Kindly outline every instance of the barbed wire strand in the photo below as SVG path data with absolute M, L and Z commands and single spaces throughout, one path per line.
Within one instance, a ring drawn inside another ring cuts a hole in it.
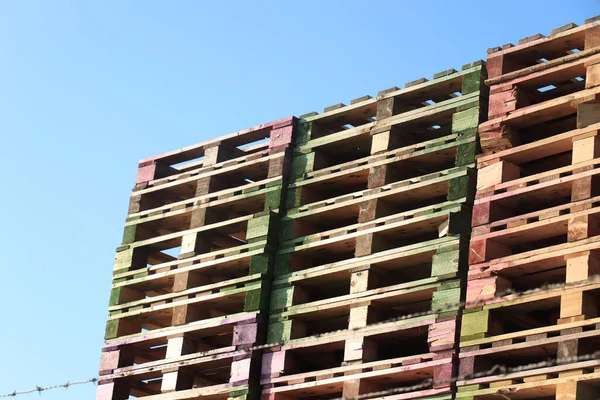
M 559 365 L 566 365 L 583 361 L 600 360 L 600 350 L 592 353 L 576 356 L 557 358 L 553 358 L 543 361 L 511 367 L 501 364 L 497 364 L 486 370 L 477 373 L 460 375 L 445 379 L 441 379 L 435 380 L 431 378 L 426 379 L 419 383 L 414 385 L 397 387 L 381 391 L 377 391 L 363 394 L 355 397 L 339 397 L 332 400 L 357 400 L 366 399 L 375 396 L 382 396 L 413 391 L 432 387 L 432 385 L 454 383 L 463 380 L 475 379 L 492 376 L 500 377 L 514 373 L 532 370 Z M 35 389 L 20 391 L 0 395 L 1 398 L 13 397 L 19 395 L 45 391 L 63 387 L 67 388 L 70 386 L 97 382 L 99 378 L 92 378 L 90 379 L 45 387 L 36 386 Z
M 67 383 L 57 385 L 47 386 L 48 387 L 37 386 L 33 389 L 18 391 L 16 390 L 10 393 L 0 395 L 0 398 L 14 397 L 18 395 L 28 394 L 37 392 L 41 394 L 42 392 L 54 389 L 63 388 L 67 389 L 71 386 L 80 385 L 98 382 L 99 378 L 95 377 L 90 379 L 70 382 L 70 381 L 65 382 Z
M 567 283 L 561 283 L 545 284 L 537 288 L 520 291 L 510 288 L 491 298 L 469 301 L 463 301 L 449 304 L 444 307 L 438 309 L 408 314 L 371 324 L 361 328 L 335 330 L 311 336 L 310 339 L 340 333 L 351 332 L 389 323 L 397 322 L 446 311 L 454 310 L 473 305 L 481 305 L 484 300 L 488 303 L 510 296 L 517 298 L 538 293 L 581 285 L 587 282 L 600 280 L 600 274 L 590 276 L 586 279 Z M 372 396 L 398 393 L 417 390 L 421 388 L 429 387 L 433 384 L 451 383 L 461 380 L 493 375 L 501 371 L 508 373 L 516 372 L 516 369 L 534 365 L 531 369 L 554 365 L 558 362 L 564 363 L 582 361 L 582 359 L 600 359 L 600 351 L 594 353 L 573 357 L 577 361 L 567 361 L 570 359 L 556 359 L 515 367 L 507 367 L 498 363 L 488 370 L 477 374 L 453 377 L 449 379 L 436 381 L 429 379 L 415 385 L 395 388 L 380 392 L 367 393 L 354 398 L 341 398 L 333 400 L 357 400 Z M 0 394 L 0 398 L 14 397 L 20 395 L 50 390 L 60 388 L 67 388 L 71 386 L 93 383 L 97 383 L 103 376 L 89 379 L 44 387 L 38 386 L 33 389 L 12 392 L 4 394 Z M 243 352 L 248 352 L 266 349 L 308 339 L 308 337 L 286 341 L 277 342 L 254 346 L 241 350 Z M 207 356 L 203 353 L 198 353 L 197 357 L 190 358 L 188 361 Z

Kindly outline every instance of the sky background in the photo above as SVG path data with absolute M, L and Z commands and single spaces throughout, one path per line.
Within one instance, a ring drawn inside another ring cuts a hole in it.
M 119 244 L 139 159 L 285 117 L 303 114 L 368 94 L 423 77 L 431 78 L 434 73 L 486 57 L 486 49 L 536 34 L 549 34 L 551 29 L 600 14 L 598 0 L 477 2 L 473 1 L 204 1 L 13 1 L 0 1 L 0 204 L 1 300 L 3 305 L 0 326 L 0 394 L 94 377 L 98 368 L 108 304 L 114 250 Z M 96 387 L 89 385 L 43 392 L 42 400 L 93 400 Z M 23 400 L 41 398 L 36 393 L 15 397 Z

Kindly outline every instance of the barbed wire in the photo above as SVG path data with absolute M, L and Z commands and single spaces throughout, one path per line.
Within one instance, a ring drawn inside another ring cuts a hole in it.
M 0 396 L 2 398 L 14 397 L 18 395 L 28 394 L 37 392 L 41 394 L 44 391 L 55 389 L 62 388 L 68 389 L 70 386 L 87 384 L 94 383 L 98 382 L 99 378 L 95 377 L 90 379 L 70 382 L 68 380 L 66 383 L 62 384 L 43 387 L 41 386 L 37 386 L 33 389 L 18 391 L 16 390 L 10 393 L 2 394 Z
M 512 295 L 515 299 L 525 296 L 560 289 L 578 286 L 593 281 L 600 281 L 600 273 L 582 280 L 566 283 L 545 284 L 537 288 L 520 291 L 510 288 L 491 298 L 482 299 L 476 298 L 475 300 L 452 303 L 438 309 L 408 314 L 378 322 L 359 328 L 335 330 L 310 336 L 311 339 L 330 335 L 363 330 L 376 326 L 415 318 L 480 304 L 484 301 L 489 303 Z M 507 367 L 501 364 L 497 364 L 485 371 L 470 375 L 456 376 L 443 380 L 428 379 L 418 384 L 390 389 L 384 391 L 362 394 L 353 398 L 339 398 L 333 400 L 359 400 L 367 397 L 406 392 L 430 387 L 435 384 L 452 383 L 461 380 L 471 379 L 493 375 L 506 374 L 525 370 L 557 365 L 557 363 L 567 363 L 593 359 L 600 359 L 600 351 L 580 356 L 565 358 L 557 358 L 541 362 L 513 367 Z M 12 392 L 4 394 L 0 394 L 0 398 L 14 397 L 20 395 L 44 391 L 97 382 L 106 377 L 95 377 L 95 378 L 44 387 L 37 386 L 33 389 Z M 237 352 L 248 352 L 266 349 L 305 340 L 310 338 L 295 339 L 253 346 Z M 202 352 L 187 360 L 189 361 L 207 356 Z
M 538 362 L 509 367 L 504 364 L 497 364 L 486 370 L 477 373 L 460 375 L 445 379 L 426 379 L 419 383 L 414 385 L 397 387 L 385 390 L 366 393 L 355 397 L 345 397 L 335 398 L 332 400 L 357 400 L 366 399 L 375 396 L 381 396 L 407 392 L 411 392 L 416 390 L 429 388 L 435 385 L 442 384 L 455 383 L 461 380 L 466 380 L 487 377 L 494 375 L 500 377 L 514 373 L 532 370 L 559 365 L 565 365 L 585 361 L 600 360 L 600 350 L 592 353 L 577 356 L 554 358 Z M 13 397 L 19 395 L 37 392 L 41 394 L 41 392 L 62 387 L 67 388 L 70 386 L 97 382 L 99 378 L 92 378 L 90 379 L 45 387 L 36 386 L 35 389 L 20 391 L 0 395 L 1 398 Z

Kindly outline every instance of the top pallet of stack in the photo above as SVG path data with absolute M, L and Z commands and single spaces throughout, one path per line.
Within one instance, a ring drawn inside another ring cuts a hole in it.
M 560 65 L 566 62 L 598 53 L 597 43 L 600 38 L 597 27 L 600 26 L 600 16 L 585 20 L 585 25 L 580 26 L 570 23 L 555 29 L 547 37 L 539 33 L 519 40 L 516 46 L 511 43 L 506 44 L 501 47 L 488 48 L 488 57 L 487 61 L 488 77 L 487 84 L 491 86 L 521 76 L 554 66 Z
M 423 78 L 406 83 L 404 89 L 393 87 L 379 92 L 376 99 L 368 95 L 352 100 L 348 106 L 342 103 L 325 108 L 321 115 L 315 112 L 303 115 L 299 119 L 299 128 L 295 143 L 296 152 L 306 154 L 317 149 L 324 150 L 328 148 L 335 149 L 337 155 L 344 154 L 346 159 L 338 161 L 343 162 L 367 156 L 372 153 L 370 136 L 402 124 L 406 128 L 412 128 L 415 134 L 428 132 L 432 128 L 445 130 L 451 122 L 448 118 L 458 108 L 467 108 L 478 104 L 480 86 L 479 73 L 481 61 L 464 65 L 461 72 L 451 69 L 435 74 L 432 81 Z M 465 79 L 477 74 L 477 79 Z
M 295 117 L 289 117 L 280 120 L 260 125 L 204 142 L 140 160 L 136 184 L 136 188 L 144 187 L 154 184 L 159 184 L 165 181 L 174 179 L 183 173 L 191 174 L 209 165 L 215 168 L 224 168 L 256 158 L 271 150 L 287 146 L 292 140 L 293 127 L 295 123 Z M 227 152 L 220 151 L 217 157 L 217 149 L 223 149 L 227 148 Z M 218 157 L 217 161 L 212 159 Z
M 521 145 L 527 144 L 578 128 L 583 128 L 598 121 L 595 105 L 590 105 L 600 93 L 600 18 L 586 20 L 586 24 L 580 27 L 572 23 L 556 29 L 547 38 L 539 34 L 521 40 L 517 46 L 510 44 L 498 48 L 490 49 L 487 62 L 488 76 L 486 83 L 490 88 L 488 120 L 480 126 L 482 148 L 485 155 L 480 161 L 480 167 L 495 162 L 496 157 L 485 157 Z M 589 112 L 581 112 L 580 108 L 590 108 Z

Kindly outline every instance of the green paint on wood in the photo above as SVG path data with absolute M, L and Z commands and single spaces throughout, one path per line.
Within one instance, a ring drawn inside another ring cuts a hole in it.
M 238 389 L 234 390 L 229 393 L 228 400 L 258 400 L 260 395 L 256 393 L 252 393 L 258 391 L 258 389 L 252 390 L 249 388 L 245 388 L 247 389 Z M 256 385 L 251 385 L 254 386 Z
M 117 288 L 113 288 L 110 295 L 109 302 L 109 307 L 112 306 L 118 305 L 120 302 L 121 297 L 122 289 L 121 287 Z
M 131 226 L 126 226 L 124 229 L 122 244 L 125 245 L 135 242 L 136 232 L 137 225 L 133 225 Z
M 291 272 L 289 267 L 290 257 L 290 253 L 286 253 L 284 254 L 280 254 L 276 255 L 275 259 L 274 268 L 274 275 L 277 276 L 283 275 L 288 273 Z
M 285 218 L 285 217 L 280 220 L 279 225 L 279 240 L 282 241 L 288 240 L 293 238 L 293 230 L 294 220 L 290 218 Z
M 300 118 L 297 125 L 297 130 L 296 134 L 295 143 L 298 144 L 304 143 L 310 140 L 312 123 L 304 120 Z M 305 117 L 314 115 L 312 114 L 306 114 Z M 315 116 L 318 113 L 314 113 Z
M 461 333 L 461 340 L 469 340 L 484 337 L 488 329 L 490 319 L 489 310 L 479 310 L 481 311 L 467 313 L 463 314 L 462 320 Z
M 441 288 L 433 294 L 432 299 L 432 309 L 437 312 L 438 311 L 444 312 L 457 310 L 459 306 L 461 291 L 461 287 L 457 287 L 453 288 Z M 458 280 L 457 285 L 461 284 Z
M 464 133 L 466 134 L 471 133 L 472 136 L 474 136 L 475 129 L 478 127 L 480 119 L 480 107 L 472 107 L 463 111 L 456 112 L 452 116 L 452 133 Z
M 148 276 L 149 276 L 149 274 L 147 270 L 144 270 L 144 271 L 137 273 L 133 275 L 133 279 L 144 278 Z
M 268 274 L 271 268 L 271 263 L 272 257 L 267 254 L 262 254 L 251 257 L 250 265 L 249 270 L 249 275 L 252 275 L 258 273 L 264 274 Z
M 115 256 L 115 260 L 113 269 L 116 274 L 116 271 L 128 271 L 131 269 L 133 261 L 134 249 L 125 249 L 127 250 L 117 251 Z
M 462 67 L 462 71 L 464 71 L 473 68 L 477 66 L 483 66 L 485 65 L 485 61 L 481 60 L 478 60 L 473 62 L 465 64 Z
M 246 295 L 244 307 L 244 311 L 248 312 L 252 311 L 256 311 L 261 309 L 261 305 L 263 298 L 262 294 L 264 290 L 262 289 L 256 289 L 248 291 Z
M 291 306 L 293 302 L 294 288 L 292 285 L 287 287 L 279 288 L 273 290 L 271 294 L 270 307 L 270 311 L 271 313 L 280 311 L 287 307 Z
M 471 164 L 475 162 L 476 156 L 479 152 L 479 144 L 475 139 L 474 141 L 460 145 L 457 148 L 455 163 L 456 166 L 462 166 Z
M 455 212 L 450 214 L 449 218 L 449 222 L 448 231 L 450 235 L 462 235 L 469 236 L 471 228 L 470 213 L 464 212 Z
M 246 234 L 246 239 L 250 241 L 251 239 L 262 238 L 266 237 L 267 235 L 272 234 L 276 231 L 276 213 L 269 213 L 268 215 L 260 216 L 256 216 L 248 221 L 247 229 Z
M 277 343 L 290 340 L 291 339 L 292 323 L 294 321 L 288 320 L 284 321 L 280 321 L 274 322 L 269 324 L 267 335 L 267 343 Z
M 435 73 L 433 76 L 434 79 L 436 79 L 447 76 L 451 75 L 458 72 L 454 69 L 452 68 L 441 72 Z
M 469 175 L 457 177 L 450 180 L 449 183 L 447 199 L 448 201 L 452 201 L 457 200 L 461 198 L 466 197 L 470 198 L 470 193 L 474 184 L 469 173 Z
M 485 68 L 481 68 L 474 71 L 463 76 L 462 89 L 461 91 L 463 95 L 479 91 L 481 88 L 485 87 Z
M 298 188 L 289 189 L 286 193 L 285 206 L 286 209 L 290 209 L 298 207 L 301 205 L 302 193 L 302 187 L 298 187 Z
M 459 268 L 459 250 L 453 250 L 455 251 L 450 251 L 433 255 L 432 260 L 432 276 L 437 276 L 454 273 L 458 272 Z
M 109 320 L 106 325 L 105 336 L 105 340 L 108 340 L 116 338 L 118 333 L 119 325 L 119 320 Z
M 274 210 L 281 208 L 282 204 L 282 194 L 283 187 L 281 190 L 271 191 L 265 194 L 265 204 L 264 209 L 265 211 Z

